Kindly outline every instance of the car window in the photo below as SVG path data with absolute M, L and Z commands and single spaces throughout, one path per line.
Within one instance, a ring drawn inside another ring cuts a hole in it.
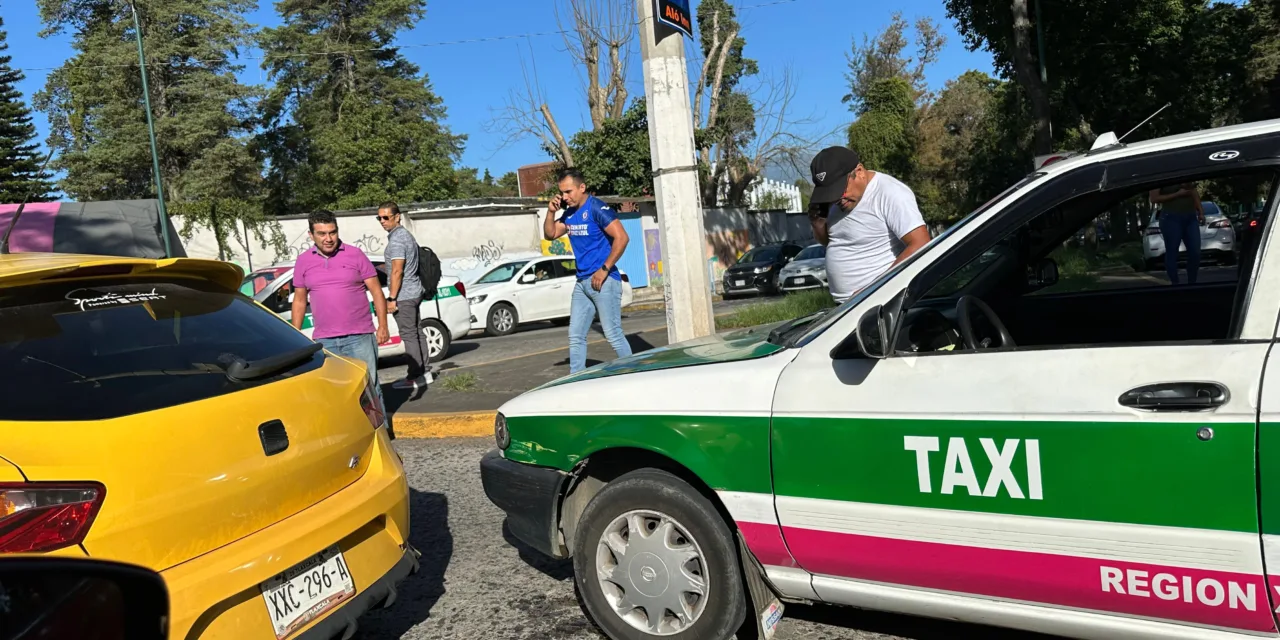
M 245 276 L 240 289 L 241 293 L 251 297 L 256 295 L 266 288 L 278 278 L 292 269 L 291 265 L 284 267 L 275 267 L 256 270 Z
M 132 279 L 126 280 L 64 283 L 7 289 L 0 296 L 0 370 L 6 371 L 5 400 L 0 403 L 0 420 L 32 421 L 99 420 L 130 415 L 224 395 L 315 369 L 324 361 L 322 353 L 288 372 L 254 382 L 235 382 L 223 374 L 234 360 L 258 361 L 308 346 L 313 342 L 236 292 L 228 292 L 203 281 L 188 279 Z
M 777 260 L 781 248 L 774 246 L 769 247 L 760 247 L 754 248 L 745 253 L 738 261 L 739 263 L 770 262 Z
M 1241 264 L 1252 265 L 1260 230 L 1251 234 L 1220 218 L 1201 225 L 1196 214 L 1196 196 L 1206 216 L 1249 206 L 1269 194 L 1276 175 L 1270 170 L 1248 169 L 1239 175 L 1172 184 L 1145 185 L 1120 191 L 1089 193 L 1043 212 L 1013 230 L 928 289 L 916 307 L 953 315 L 960 294 L 972 295 L 989 304 L 1020 347 L 1229 339 L 1241 302 Z M 960 344 L 942 344 L 921 332 L 899 331 L 898 336 L 912 334 L 911 343 L 898 343 L 898 350 L 914 351 L 921 345 L 930 345 L 927 350 L 953 351 Z M 933 313 L 929 320 L 941 330 L 949 330 Z M 1196 288 L 1176 286 L 1188 284 L 1194 274 Z M 952 330 L 959 320 L 951 316 Z
M 1034 172 L 1026 176 L 987 201 L 962 219 L 939 234 L 926 246 L 892 268 L 844 302 L 815 317 L 812 321 L 797 325 L 780 339 L 795 347 L 803 347 L 815 339 L 836 324 L 850 311 L 875 292 L 885 283 L 916 262 L 932 252 L 947 238 L 968 226 L 993 207 L 1006 201 L 1032 183 L 1047 175 L 1042 172 Z
M 568 277 L 573 277 L 577 275 L 576 264 L 576 260 L 563 260 L 554 262 L 555 270 L 557 278 Z
M 381 288 L 389 288 L 389 268 L 387 264 L 382 262 L 373 262 Z
M 262 304 L 275 313 L 283 313 L 290 310 L 292 302 L 290 298 L 294 291 L 291 277 L 283 282 L 268 296 L 261 300 Z
M 802 250 L 796 257 L 796 261 L 805 260 L 825 258 L 826 247 L 822 245 L 813 245 Z
M 550 280 L 556 278 L 554 264 L 549 261 L 542 261 L 534 264 L 528 271 L 535 276 L 535 282 L 540 282 Z
M 488 272 L 475 282 L 478 284 L 498 283 L 510 281 L 520 270 L 528 264 L 528 261 L 521 261 L 502 264 Z
M 804 249 L 797 245 L 787 245 L 783 250 L 783 255 L 788 258 L 794 257 L 800 253 Z

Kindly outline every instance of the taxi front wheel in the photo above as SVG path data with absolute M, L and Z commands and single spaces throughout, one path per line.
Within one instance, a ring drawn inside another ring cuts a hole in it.
M 614 640 L 652 638 L 727 640 L 739 629 L 745 619 L 747 604 L 732 533 L 712 503 L 693 487 L 673 474 L 655 469 L 644 469 L 628 473 L 607 485 L 585 508 L 576 533 L 573 554 L 576 591 L 585 614 L 605 635 Z

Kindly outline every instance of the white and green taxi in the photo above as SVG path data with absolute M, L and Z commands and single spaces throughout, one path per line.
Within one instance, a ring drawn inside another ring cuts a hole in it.
M 1278 637 L 1275 610 L 1280 603 L 1280 352 L 1272 359 L 1280 314 L 1280 250 L 1272 220 L 1280 174 L 1280 120 L 1125 144 L 1106 134 L 1092 150 L 1043 167 L 989 202 L 840 307 L 766 331 L 746 331 L 648 351 L 555 381 L 504 404 L 495 429 L 499 447 L 480 462 L 485 489 L 518 539 L 551 557 L 572 557 L 585 614 L 611 638 L 730 638 L 744 623 L 771 635 L 780 613 L 778 602 L 821 602 L 1003 626 L 1080 638 L 1159 638 L 1212 639 Z M 1179 272 L 1178 281 L 1143 270 L 1141 240 L 1152 210 L 1151 190 L 1190 182 L 1216 203 L 1264 207 L 1263 227 L 1235 265 Z M 1101 221 L 1110 240 L 1092 247 L 1071 239 Z

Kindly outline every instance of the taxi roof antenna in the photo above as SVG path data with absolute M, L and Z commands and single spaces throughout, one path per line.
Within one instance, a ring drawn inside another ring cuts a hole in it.
M 1171 102 L 1168 102 L 1155 112 L 1117 140 L 1117 143 L 1121 142 L 1135 131 L 1153 119 L 1166 109 L 1171 106 Z
M 35 195 L 34 187 L 24 198 L 15 212 L 14 216 L 0 241 L 0 255 L 6 255 L 10 254 L 10 237 L 16 226 L 28 201 Z M 37 174 L 37 178 L 43 176 L 48 165 L 55 153 L 51 149 L 48 155 L 40 170 Z

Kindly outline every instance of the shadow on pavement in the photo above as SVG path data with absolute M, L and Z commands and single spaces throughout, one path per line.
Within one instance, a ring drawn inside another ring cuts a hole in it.
M 421 554 L 419 572 L 405 579 L 398 587 L 397 599 L 390 609 L 379 609 L 369 612 L 360 622 L 359 636 L 365 638 L 399 638 L 430 617 L 433 607 L 445 593 L 444 576 L 453 555 L 453 539 L 448 523 L 448 498 L 442 494 L 420 491 L 410 488 L 411 533 L 410 542 Z
M 426 394 L 428 387 L 421 387 L 413 390 L 403 389 L 395 389 L 389 384 L 381 385 L 384 401 L 388 415 L 394 415 L 407 402 L 419 400 Z
M 1020 631 L 898 614 L 857 609 L 832 605 L 814 605 L 786 604 L 783 619 L 793 619 L 913 640 L 1058 640 L 1057 636 L 1050 636 Z
M 527 564 L 545 575 L 559 581 L 571 580 L 573 574 L 572 560 L 568 559 L 558 560 L 552 559 L 526 545 L 512 534 L 504 517 L 502 532 L 504 540 L 516 549 L 521 560 Z
M 433 360 L 431 364 L 434 366 L 442 364 L 450 358 L 461 354 L 470 352 L 478 349 L 482 346 L 476 342 L 470 341 L 464 342 L 460 341 L 456 341 L 451 344 L 448 352 L 443 360 Z

